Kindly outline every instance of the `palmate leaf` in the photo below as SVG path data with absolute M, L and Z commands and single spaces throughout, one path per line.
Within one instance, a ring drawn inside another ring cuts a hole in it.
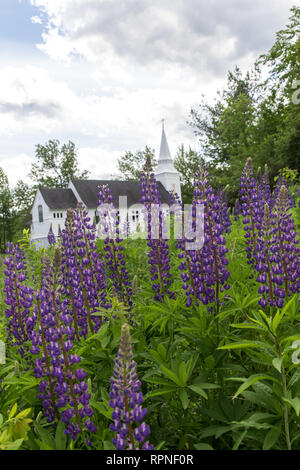
M 187 409 L 189 404 L 189 400 L 188 395 L 186 390 L 182 389 L 181 388 L 179 395 L 184 411 L 185 410 Z
M 65 450 L 66 448 L 67 441 L 67 437 L 65 433 L 64 434 L 65 427 L 64 423 L 61 421 L 59 421 L 58 425 L 57 425 L 55 437 L 55 442 L 56 450 Z
M 273 426 L 268 432 L 265 437 L 263 445 L 263 450 L 268 450 L 272 448 L 275 445 L 279 438 L 281 433 L 281 429 L 280 425 L 278 426 Z
M 152 378 L 143 378 L 143 381 L 145 381 L 153 384 L 169 386 L 173 386 L 173 383 L 168 380 L 159 377 L 156 377 Z
M 284 401 L 292 406 L 296 413 L 297 417 L 299 417 L 300 411 L 300 398 L 297 397 L 288 399 L 283 397 L 283 401 Z
M 183 386 L 184 385 L 180 379 L 176 374 L 175 372 L 170 369 L 166 367 L 161 364 L 160 363 L 160 368 L 164 375 L 171 379 L 174 383 L 179 386 Z
M 266 343 L 258 341 L 240 341 L 242 342 L 238 342 L 227 344 L 223 346 L 218 347 L 217 349 L 221 350 L 238 349 L 256 348 L 261 349 L 269 349 L 273 351 L 273 350 L 272 346 L 271 346 Z
M 244 322 L 246 323 L 230 324 L 231 328 L 232 327 L 239 329 L 249 329 L 264 330 L 264 328 L 258 325 L 253 324 Z
M 203 389 L 200 384 L 195 384 L 197 385 L 190 385 L 189 388 L 201 396 L 206 399 L 208 399 L 208 397 L 206 393 Z
M 159 389 L 154 390 L 153 392 L 147 393 L 146 398 L 145 396 L 145 401 L 149 398 L 157 396 L 162 395 L 169 393 L 173 393 L 177 391 L 178 390 L 178 386 L 177 388 L 174 384 L 174 386 L 166 387 Z
M 270 380 L 275 382 L 279 384 L 280 386 L 280 382 L 273 377 L 269 375 L 259 374 L 255 374 L 246 379 L 245 377 L 243 384 L 239 387 L 237 391 L 234 395 L 232 399 L 234 399 L 244 391 L 248 388 L 254 384 L 259 381 L 266 380 Z
M 197 443 L 199 444 L 195 444 L 194 446 L 196 450 L 214 450 L 209 444 L 205 443 Z
M 208 426 L 203 432 L 202 431 L 200 436 L 201 438 L 213 436 L 217 439 L 224 434 L 232 430 L 232 427 L 229 425 L 221 426 L 223 425 L 214 425 L 212 426 Z

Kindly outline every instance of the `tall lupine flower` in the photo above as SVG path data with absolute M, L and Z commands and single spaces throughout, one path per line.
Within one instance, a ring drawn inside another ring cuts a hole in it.
M 227 202 L 226 192 L 229 186 L 227 185 L 224 189 L 220 186 L 217 193 L 218 198 L 219 196 L 220 204 L 220 222 L 223 227 L 225 232 L 228 233 L 230 232 L 230 226 L 232 225 L 229 213 L 229 210 Z
M 290 193 L 290 189 L 289 184 L 286 178 L 280 174 L 277 179 L 273 194 L 271 203 L 273 207 L 274 207 L 279 196 L 280 191 L 282 186 L 284 186 L 287 190 L 288 194 L 289 208 L 292 208 L 296 206 L 296 203 L 294 197 Z
M 194 197 L 192 205 L 192 228 L 191 235 L 185 234 L 185 238 L 192 239 L 192 235 L 195 230 L 196 224 L 202 223 L 204 235 L 203 238 L 203 245 L 200 249 L 190 250 L 186 250 L 182 244 L 181 251 L 178 256 L 182 261 L 179 268 L 182 272 L 181 276 L 184 283 L 182 288 L 186 291 L 187 299 L 187 306 L 189 306 L 194 302 L 198 305 L 199 301 L 206 305 L 215 302 L 216 311 L 218 311 L 220 304 L 220 293 L 229 288 L 228 280 L 229 273 L 226 267 L 228 263 L 226 256 L 227 251 L 226 242 L 224 235 L 226 229 L 222 222 L 221 216 L 222 212 L 220 197 L 217 196 L 209 183 L 209 176 L 204 166 L 201 166 L 199 172 L 195 175 L 194 192 Z M 203 216 L 197 214 L 199 207 L 203 207 L 204 211 Z
M 25 255 L 18 245 L 15 246 L 11 243 L 7 243 L 6 254 L 7 256 L 4 261 L 6 267 L 4 271 L 5 277 L 4 286 L 4 291 L 6 294 L 5 302 L 8 306 L 5 311 L 6 316 L 9 320 L 8 327 L 8 337 L 12 345 L 17 345 L 21 354 L 25 353 L 25 343 L 29 340 L 29 335 L 33 328 L 35 321 L 30 312 L 34 299 L 32 287 L 27 287 L 25 282 L 27 278 Z
M 291 203 L 287 186 L 282 186 L 277 200 L 274 207 L 275 223 L 277 239 L 274 248 L 274 256 L 277 253 L 281 260 L 282 267 L 283 283 L 286 298 L 289 294 L 298 293 L 300 290 L 300 253 L 299 242 L 295 228 L 295 224 L 289 209 Z
M 300 253 L 299 242 L 296 238 L 296 233 L 293 220 L 289 212 L 289 204 L 288 191 L 286 187 L 282 186 L 275 206 L 272 213 L 267 203 L 265 206 L 264 217 L 261 229 L 258 234 L 255 250 L 255 255 L 256 263 L 255 267 L 259 274 L 256 280 L 261 283 L 259 290 L 262 297 L 259 302 L 262 307 L 269 305 L 281 308 L 290 295 L 300 292 Z
M 62 232 L 60 224 L 58 224 L 58 238 L 61 238 L 62 236 Z
M 131 299 L 132 293 L 130 281 L 126 266 L 125 258 L 123 252 L 124 248 L 122 244 L 122 238 L 120 238 L 120 230 L 119 226 L 120 222 L 118 216 L 117 211 L 113 203 L 113 199 L 108 185 L 99 186 L 99 194 L 98 192 L 99 202 L 98 211 L 100 219 L 99 224 L 99 236 L 104 239 L 105 262 L 115 289 L 124 304 L 130 307 L 132 306 L 132 301 Z
M 136 372 L 136 364 L 133 357 L 130 333 L 128 324 L 124 324 L 122 327 L 120 345 L 114 368 L 113 376 L 110 380 L 111 384 L 110 398 L 109 405 L 114 409 L 112 416 L 114 422 L 110 425 L 110 429 L 116 433 L 116 437 L 112 438 L 117 450 L 153 450 L 155 447 L 146 440 L 150 433 L 150 427 L 144 422 L 144 418 L 148 410 L 142 407 L 143 399 L 142 391 L 140 391 L 141 385 Z
M 166 294 L 173 298 L 175 294 L 171 291 L 172 279 L 170 264 L 170 258 L 168 245 L 166 239 L 166 228 L 160 198 L 158 187 L 152 168 L 150 158 L 147 157 L 146 163 L 140 177 L 141 202 L 144 206 L 144 212 L 146 221 L 147 237 L 147 244 L 150 249 L 148 253 L 148 261 L 151 267 L 151 272 L 152 288 L 155 292 L 155 299 L 161 301 Z
M 272 254 L 272 243 L 273 239 L 272 234 L 272 220 L 268 203 L 266 203 L 264 207 L 264 215 L 260 229 L 258 232 L 254 249 L 255 262 L 255 268 L 258 273 L 257 281 L 261 284 L 258 291 L 262 296 L 259 303 L 262 307 L 264 307 L 269 304 L 272 306 L 276 305 L 276 296 L 274 290 L 274 277 L 272 273 L 272 258 L 274 261 L 274 257 Z M 281 299 L 278 306 L 281 306 Z
M 101 256 L 98 252 L 95 243 L 95 225 L 90 223 L 90 218 L 86 209 L 82 203 L 78 203 L 77 207 L 74 213 L 74 239 L 76 250 L 77 260 L 79 264 L 79 271 L 81 278 L 83 292 L 89 313 L 95 323 L 96 329 L 100 327 L 101 323 L 97 317 L 93 317 L 93 313 L 97 312 L 99 307 L 109 308 L 106 297 L 106 293 L 107 283 L 105 269 L 105 264 Z
M 77 340 L 82 336 L 86 337 L 89 331 L 93 332 L 99 329 L 101 323 L 99 318 L 92 315 L 98 310 L 99 306 L 106 307 L 106 277 L 103 263 L 96 249 L 94 242 L 95 234 L 89 223 L 87 212 L 80 204 L 76 210 L 68 209 L 65 227 L 62 233 L 62 278 L 64 298 L 64 307 L 68 309 L 73 319 L 73 323 Z
M 35 376 L 41 379 L 39 386 L 39 397 L 43 402 L 48 423 L 60 417 L 66 426 L 65 433 L 70 436 L 75 441 L 80 433 L 90 446 L 90 439 L 86 436 L 86 432 L 96 432 L 96 427 L 90 419 L 94 412 L 89 405 L 90 394 L 88 392 L 88 386 L 84 380 L 87 374 L 78 365 L 82 359 L 72 352 L 74 333 L 72 326 L 72 319 L 60 298 L 61 290 L 60 250 L 56 249 L 53 262 L 49 259 L 45 259 L 43 270 L 43 278 L 42 287 L 37 296 L 36 310 L 39 324 L 38 330 L 32 334 L 32 341 L 36 346 L 32 352 L 38 355 L 35 364 Z
M 255 264 L 254 253 L 253 251 L 256 244 L 258 230 L 260 230 L 264 212 L 264 202 L 260 198 L 259 192 L 257 189 L 257 182 L 253 175 L 252 160 L 253 159 L 249 158 L 248 159 L 242 173 L 240 181 L 240 190 L 241 198 L 240 196 L 242 214 L 244 218 L 243 221 L 245 234 L 244 235 L 246 242 L 246 250 L 248 263 L 253 266 Z
M 128 215 L 127 213 L 126 219 L 123 225 L 122 238 L 127 239 L 125 238 L 129 238 L 131 234 L 130 225 Z
M 266 203 L 270 206 L 271 204 L 272 198 L 270 185 L 269 176 L 269 172 L 268 167 L 269 166 L 265 165 L 265 170 L 263 175 L 260 181 L 259 188 L 258 187 L 259 196 L 260 200 Z
M 234 215 L 235 222 L 236 221 L 240 220 L 239 219 L 239 217 L 241 213 L 241 205 L 239 199 L 236 199 L 233 211 Z
M 200 274 L 199 280 L 203 281 L 204 291 L 200 287 L 201 294 L 200 299 L 205 303 L 215 302 L 217 311 L 218 311 L 220 303 L 220 292 L 229 289 L 228 279 L 230 274 L 227 268 L 228 262 L 226 255 L 228 250 L 226 247 L 226 240 L 224 236 L 227 226 L 223 224 L 221 217 L 222 211 L 220 199 L 215 193 L 209 182 L 209 175 L 204 166 L 201 166 L 199 172 L 195 174 L 194 193 L 194 201 L 196 205 L 200 204 L 204 206 L 204 243 L 202 249 L 192 259 L 196 261 L 196 266 L 192 267 Z
M 48 242 L 50 246 L 55 244 L 56 242 L 56 238 L 53 232 L 52 225 L 52 224 L 51 222 L 48 234 Z

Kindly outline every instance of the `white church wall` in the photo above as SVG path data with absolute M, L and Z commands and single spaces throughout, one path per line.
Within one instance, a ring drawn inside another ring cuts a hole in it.
M 178 173 L 171 173 L 165 172 L 160 174 L 156 174 L 156 177 L 157 181 L 161 182 L 164 187 L 165 187 L 167 191 L 175 191 L 181 199 L 181 191 L 180 178 Z
M 61 210 L 57 209 L 59 210 L 54 210 L 50 211 L 50 218 L 51 218 L 48 230 L 49 232 L 51 222 L 52 224 L 52 230 L 55 236 L 57 236 L 58 235 L 59 225 L 62 231 L 63 227 L 64 229 L 67 212 L 65 209 Z
M 73 192 L 78 202 L 82 202 L 83 203 L 82 199 L 80 198 L 79 194 L 74 185 L 72 181 L 70 180 L 68 184 L 68 189 L 71 189 Z
M 32 209 L 32 225 L 31 236 L 32 240 L 43 240 L 47 237 L 50 225 L 50 221 L 51 217 L 49 209 L 44 200 L 40 191 L 38 189 L 36 196 Z M 42 208 L 43 214 L 43 222 L 39 222 L 39 206 L 43 207 Z

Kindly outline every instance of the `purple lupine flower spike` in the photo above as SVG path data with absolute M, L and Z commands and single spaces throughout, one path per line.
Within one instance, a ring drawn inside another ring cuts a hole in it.
M 174 299 L 174 292 L 171 291 L 172 279 L 170 264 L 170 258 L 168 245 L 166 239 L 166 230 L 159 192 L 157 183 L 152 169 L 150 157 L 148 155 L 144 169 L 140 177 L 141 202 L 144 206 L 144 210 L 146 222 L 147 236 L 147 244 L 150 249 L 148 253 L 148 260 L 151 267 L 151 272 L 152 288 L 155 292 L 155 299 L 160 301 L 167 295 Z
M 100 318 L 92 315 L 97 311 L 99 306 L 105 308 L 108 306 L 106 300 L 106 277 L 104 263 L 96 249 L 95 242 L 95 234 L 86 210 L 80 203 L 75 210 L 68 209 L 65 227 L 62 233 L 61 241 L 62 249 L 62 279 L 65 307 L 70 313 L 72 317 L 77 340 L 87 336 L 89 330 L 93 332 L 98 330 L 101 324 Z
M 239 219 L 239 217 L 241 213 L 241 205 L 239 199 L 236 199 L 233 212 L 234 213 L 234 217 L 235 221 L 238 221 Z
M 258 273 L 257 281 L 261 284 L 259 288 L 259 292 L 262 296 L 259 302 L 260 305 L 264 307 L 268 305 L 275 306 L 282 309 L 289 296 L 300 292 L 300 253 L 299 242 L 296 237 L 295 225 L 289 210 L 290 204 L 287 186 L 282 186 L 273 210 L 265 203 L 264 217 L 261 228 L 258 232 L 257 240 L 254 251 L 255 261 L 256 259 L 255 268 Z
M 116 291 L 125 305 L 132 307 L 132 293 L 130 281 L 123 252 L 124 247 L 123 246 L 119 226 L 120 222 L 117 211 L 113 203 L 113 198 L 108 185 L 99 186 L 99 194 L 98 192 L 99 202 L 98 211 L 100 219 L 99 224 L 99 235 L 104 239 L 105 263 Z
M 9 320 L 8 327 L 8 337 L 11 344 L 19 346 L 19 352 L 23 355 L 25 351 L 25 344 L 28 339 L 30 334 L 34 327 L 36 318 L 30 314 L 30 310 L 33 304 L 34 297 L 32 288 L 26 286 L 27 274 L 25 255 L 18 245 L 14 246 L 11 242 L 6 244 L 6 257 L 4 261 L 5 268 L 4 272 L 5 278 L 5 284 L 4 291 L 6 295 L 5 302 L 7 306 L 5 312 L 6 316 Z
M 257 190 L 257 182 L 253 175 L 252 160 L 253 159 L 249 158 L 248 159 L 242 173 L 240 181 L 240 193 L 241 209 L 243 217 L 244 231 L 244 236 L 246 240 L 246 249 L 248 264 L 254 266 L 255 262 L 254 253 L 254 248 L 256 244 L 258 230 L 260 230 L 264 213 L 264 202 L 260 198 L 259 192 Z
M 136 372 L 136 364 L 133 360 L 133 356 L 130 333 L 128 324 L 124 324 L 122 327 L 120 345 L 114 368 L 113 376 L 110 381 L 111 383 L 110 399 L 109 404 L 114 411 L 112 413 L 113 422 L 109 428 L 117 434 L 113 439 L 113 443 L 117 450 L 153 450 L 155 447 L 146 440 L 150 433 L 150 427 L 144 422 L 144 418 L 148 410 L 142 407 L 143 399 L 142 391 L 140 391 L 141 385 Z
M 37 355 L 34 372 L 36 377 L 41 379 L 39 386 L 39 397 L 42 401 L 47 421 L 51 422 L 60 416 L 66 427 L 65 432 L 74 441 L 79 434 L 86 438 L 86 432 L 96 432 L 96 426 L 90 421 L 93 411 L 88 404 L 91 396 L 88 392 L 88 387 L 84 380 L 87 374 L 79 366 L 81 358 L 73 352 L 74 329 L 72 325 L 72 319 L 65 305 L 61 300 L 61 265 L 60 249 L 55 249 L 53 264 L 48 257 L 44 261 L 42 279 L 42 287 L 37 296 L 36 310 L 39 324 L 38 330 L 33 332 L 31 337 L 32 343 L 37 346 L 33 353 Z
M 56 238 L 53 232 L 52 225 L 52 224 L 51 222 L 48 234 L 48 242 L 50 246 L 55 244 L 56 242 Z
M 218 190 L 217 196 L 219 197 L 220 207 L 220 222 L 223 227 L 225 232 L 228 233 L 230 232 L 230 226 L 232 225 L 229 213 L 229 210 L 227 202 L 226 192 L 229 186 L 228 185 L 223 189 L 221 186 Z
M 203 245 L 201 249 L 187 251 L 182 248 L 179 257 L 182 261 L 179 268 L 182 272 L 183 288 L 186 292 L 187 298 L 187 306 L 189 306 L 194 302 L 198 305 L 199 301 L 206 305 L 215 302 L 217 312 L 220 304 L 220 293 L 229 289 L 228 279 L 230 274 L 227 268 L 228 262 L 226 257 L 227 249 L 224 234 L 228 228 L 228 222 L 222 222 L 222 213 L 224 220 L 224 215 L 220 198 L 215 194 L 213 189 L 209 182 L 209 176 L 207 170 L 201 165 L 199 172 L 195 175 L 194 192 L 194 197 L 192 207 L 192 211 L 193 223 L 199 222 L 196 218 L 196 214 L 197 206 L 204 207 L 204 213 L 203 228 L 204 236 Z

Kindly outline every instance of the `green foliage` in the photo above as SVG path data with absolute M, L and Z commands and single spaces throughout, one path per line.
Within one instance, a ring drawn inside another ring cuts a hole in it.
M 145 164 L 147 156 L 149 156 L 151 161 L 152 167 L 155 168 L 157 164 L 157 161 L 153 150 L 146 145 L 145 150 L 134 153 L 129 151 L 124 154 L 126 155 L 121 156 L 118 160 L 118 169 L 120 173 L 117 177 L 126 180 L 139 180 L 141 172 Z
M 300 114 L 299 110 L 300 42 L 299 36 L 300 14 L 300 7 L 293 7 L 288 25 L 276 34 L 276 40 L 269 52 L 261 56 L 255 63 L 251 72 L 247 72 L 244 77 L 238 67 L 228 74 L 227 86 L 218 93 L 214 103 L 209 103 L 203 98 L 198 107 L 191 110 L 190 123 L 199 139 L 201 147 L 200 156 L 208 162 L 208 168 L 216 188 L 220 183 L 224 188 L 229 183 L 229 199 L 232 206 L 237 195 L 240 173 L 249 155 L 256 166 L 263 168 L 267 163 L 270 171 L 271 181 L 281 168 L 286 167 L 300 172 Z M 266 66 L 269 73 L 267 79 L 263 79 L 260 70 L 262 65 Z
M 70 141 L 60 147 L 60 142 L 56 139 L 52 139 L 45 143 L 44 145 L 38 144 L 35 151 L 36 162 L 32 164 L 30 173 L 29 175 L 33 182 L 35 188 L 39 186 L 52 188 L 56 187 L 66 188 L 71 179 L 86 179 L 88 175 L 87 171 L 80 172 L 79 169 L 77 152 L 74 143 Z
M 187 152 L 182 144 L 178 150 L 174 160 L 174 165 L 177 170 L 180 174 L 181 183 L 182 201 L 185 204 L 191 204 L 193 197 L 193 189 L 194 191 L 193 182 L 195 173 L 199 170 L 200 164 L 203 163 L 203 160 L 198 153 L 194 151 L 190 148 Z
M 93 439 L 93 448 L 100 450 L 114 449 L 111 441 L 113 434 L 108 426 L 112 421 L 108 395 L 114 362 L 119 346 L 121 326 L 125 322 L 130 324 L 134 355 L 148 413 L 147 421 L 151 429 L 151 440 L 156 448 L 171 449 L 243 450 L 248 449 L 300 449 L 299 412 L 300 373 L 298 364 L 293 362 L 296 353 L 295 342 L 300 339 L 298 299 L 296 295 L 280 310 L 258 308 L 257 284 L 246 261 L 242 223 L 236 221 L 227 237 L 231 287 L 216 317 L 206 306 L 187 307 L 179 278 L 176 244 L 171 243 L 171 263 L 174 276 L 175 299 L 166 298 L 163 302 L 154 302 L 149 271 L 147 267 L 146 241 L 141 239 L 125 241 L 124 253 L 134 290 L 134 308 L 129 312 L 116 296 L 109 279 L 108 294 L 112 301 L 111 309 L 97 312 L 106 319 L 97 333 L 89 333 L 85 341 L 74 341 L 74 352 L 82 358 L 81 366 L 88 374 L 88 384 L 97 432 Z M 32 356 L 22 357 L 7 344 L 7 363 L 0 366 L 0 408 L 6 422 L 13 405 L 17 403 L 20 410 L 30 409 L 30 421 L 23 436 L 4 437 L 6 447 L 17 446 L 22 449 L 65 450 L 86 448 L 79 439 L 74 444 L 64 433 L 63 422 L 53 426 L 45 422 L 42 404 L 38 397 L 37 381 L 33 373 Z M 28 231 L 24 230 L 20 243 L 26 253 L 30 284 L 36 287 L 41 274 L 42 257 L 52 255 L 52 248 L 37 250 L 30 244 Z M 103 240 L 97 240 L 98 250 L 103 251 Z M 2 431 L 10 429 L 7 424 Z
M 28 432 L 30 428 L 29 424 L 33 421 L 28 416 L 32 410 L 29 408 L 24 410 L 16 414 L 17 410 L 17 404 L 15 403 L 12 407 L 6 420 L 4 420 L 3 414 L 0 414 L 0 450 L 17 450 L 23 445 L 23 441 L 27 439 Z

